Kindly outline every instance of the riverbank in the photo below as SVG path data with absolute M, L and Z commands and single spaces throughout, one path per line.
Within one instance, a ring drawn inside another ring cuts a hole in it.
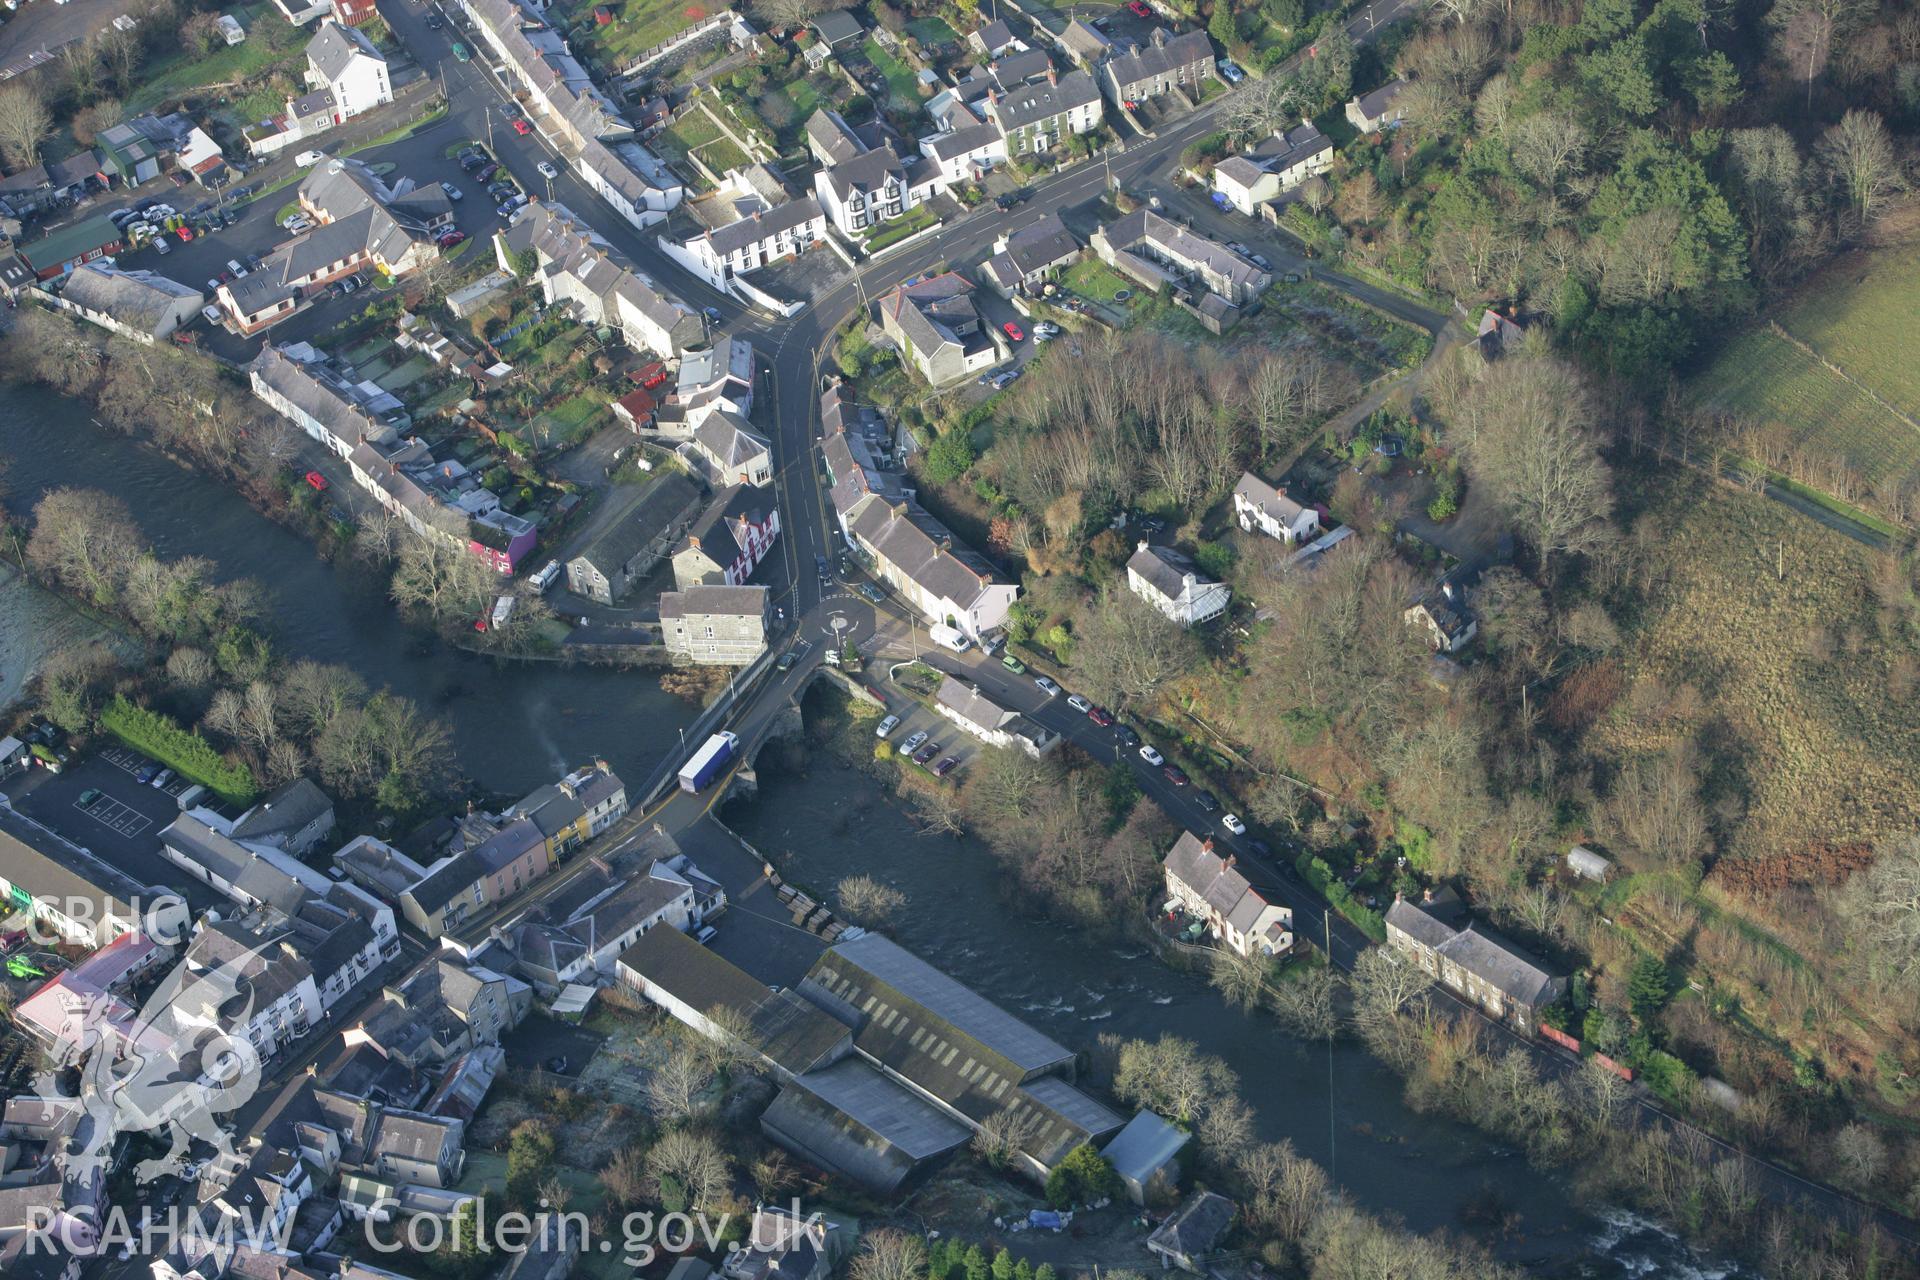
M 147 540 L 162 557 L 202 556 L 213 562 L 216 581 L 249 578 L 260 585 L 275 648 L 283 655 L 351 666 L 372 688 L 386 687 L 450 723 L 459 773 L 483 790 L 520 794 L 594 758 L 605 759 L 622 777 L 643 778 L 678 749 L 680 731 L 699 711 L 661 689 L 657 672 L 636 673 L 590 664 L 505 664 L 492 657 L 451 651 L 400 620 L 380 583 L 322 558 L 309 540 L 248 504 L 234 488 L 170 458 L 153 444 L 100 426 L 85 403 L 37 387 L 0 399 L 0 448 L 7 455 L 6 503 L 17 519 L 26 519 L 45 492 L 62 486 L 97 488 L 127 503 Z M 34 614 L 11 619 L 0 608 L 0 679 L 13 673 L 4 656 L 34 642 Z
M 869 773 L 830 750 L 832 709 L 818 690 L 807 699 L 808 738 L 804 746 L 763 756 L 758 800 L 728 805 L 724 820 L 793 882 L 827 894 L 847 875 L 869 875 L 906 895 L 909 903 L 891 931 L 901 943 L 1077 1051 L 1091 1050 L 1102 1035 L 1149 1039 L 1167 1032 L 1193 1041 L 1238 1072 L 1260 1140 L 1289 1139 L 1371 1213 L 1398 1218 L 1417 1231 L 1453 1230 L 1480 1240 L 1505 1260 L 1543 1275 L 1607 1278 L 1640 1275 L 1752 1275 L 1728 1264 L 1708 1264 L 1651 1223 L 1612 1210 L 1587 1212 L 1564 1177 L 1531 1169 L 1521 1152 L 1463 1123 L 1406 1106 L 1401 1078 L 1356 1043 L 1300 1042 L 1265 1018 L 1230 1008 L 1201 973 L 1175 973 L 1141 941 L 1105 937 L 1032 918 L 993 852 L 972 836 L 926 835 Z

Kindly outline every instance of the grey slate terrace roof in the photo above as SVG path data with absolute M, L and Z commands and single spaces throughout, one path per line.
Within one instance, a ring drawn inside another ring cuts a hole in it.
M 242 921 L 220 921 L 205 925 L 186 948 L 186 961 L 211 969 L 218 967 L 244 983 L 251 993 L 253 1011 L 258 1012 L 315 974 L 313 969 L 288 945 L 281 945 L 291 931 L 281 928 L 257 929 Z
M 730 616 L 751 617 L 765 615 L 768 588 L 764 586 L 734 586 L 707 584 L 697 584 L 681 590 L 661 593 L 658 612 L 662 619 L 710 616 Z
M 273 306 L 297 296 L 298 287 L 288 282 L 289 255 L 284 245 L 268 257 L 262 268 L 229 283 L 225 287 L 236 308 L 244 316 L 261 314 Z
M 1235 928 L 1244 932 L 1252 926 L 1267 906 L 1282 906 L 1274 890 L 1257 888 L 1236 866 L 1229 866 L 1225 858 L 1206 847 L 1206 843 L 1189 831 L 1182 833 L 1164 863 L 1165 871 L 1193 890 Z
M 1103 234 L 1115 247 L 1130 250 L 1143 242 L 1179 261 L 1205 263 L 1216 272 L 1229 278 L 1241 287 L 1250 288 L 1262 273 L 1253 263 L 1219 243 L 1196 233 L 1142 206 L 1108 225 Z
M 1549 1003 L 1557 980 L 1520 948 L 1467 919 L 1462 904 L 1450 890 L 1442 890 L 1430 904 L 1397 898 L 1385 915 L 1388 926 L 1401 932 L 1516 1000 L 1532 1006 Z
M 1159 76 L 1193 64 L 1211 62 L 1214 56 L 1213 44 L 1206 32 L 1197 30 L 1169 37 L 1163 28 L 1157 28 L 1149 41 L 1111 59 L 1109 65 L 1118 84 L 1123 87 Z
M 943 160 L 967 154 L 990 146 L 1000 141 L 1001 133 L 993 124 L 981 123 L 934 136 L 926 141 L 926 148 L 933 158 Z
M 1013 720 L 1020 718 L 1019 712 L 1001 706 L 975 687 L 948 675 L 943 678 L 936 695 L 937 701 L 967 722 L 988 731 L 997 731 Z
M 769 210 L 753 214 L 708 232 L 705 239 L 717 255 L 723 257 L 747 246 L 802 226 L 822 216 L 817 197 L 810 194 L 778 205 Z
M 303 776 L 284 784 L 270 793 L 244 814 L 233 828 L 232 835 L 236 840 L 257 839 L 271 835 L 296 831 L 333 810 L 333 802 L 311 780 Z
M 292 358 L 280 347 L 267 343 L 248 367 L 249 373 L 305 413 L 328 426 L 331 431 L 351 447 L 369 439 L 384 438 L 391 430 L 346 395 L 342 386 L 323 374 L 323 369 Z M 255 278 L 250 276 L 234 285 L 244 285 Z
M 724 563 L 736 553 L 745 550 L 744 533 L 746 524 L 759 524 L 765 517 L 766 507 L 755 486 L 735 484 L 720 492 L 696 520 L 689 530 L 687 540 L 682 546 L 696 545 L 718 563 Z
M 990 565 L 957 541 L 936 519 L 910 502 L 893 503 L 877 495 L 855 507 L 848 526 L 855 536 L 869 544 L 874 551 L 935 598 L 950 601 L 965 610 L 991 585 L 1001 580 Z
M 1013 130 L 1038 121 L 1045 120 L 1098 101 L 1100 93 L 1091 76 L 1083 71 L 1071 71 L 1059 77 L 1057 83 L 1038 81 L 1013 90 L 1001 97 L 995 107 L 995 114 L 1004 129 Z
M 676 472 L 663 477 L 651 487 L 626 517 L 613 523 L 579 554 L 611 579 L 651 541 L 658 536 L 699 498 L 699 490 L 688 476 Z
M 121 271 L 96 262 L 81 265 L 67 278 L 63 295 L 69 303 L 104 314 L 122 324 L 150 335 L 154 334 L 169 312 L 183 299 L 191 299 L 197 306 L 204 295 L 198 290 L 146 270 Z
M 1037 78 L 1045 76 L 1052 66 L 1051 60 L 1043 49 L 1027 49 L 1010 53 L 990 63 L 987 70 L 990 77 L 1004 90 L 1010 90 Z
M 1234 155 L 1218 162 L 1215 167 L 1215 174 L 1225 178 L 1244 189 L 1251 189 L 1268 171 L 1263 165 L 1244 155 Z
M 1003 18 L 996 18 L 971 33 L 968 38 L 968 42 L 991 53 L 1006 46 L 1014 41 L 1015 37 L 1009 24 Z
M 1076 17 L 1067 26 L 1060 38 L 1072 53 L 1089 62 L 1098 62 L 1112 47 L 1112 41 L 1104 34 L 1082 19 Z
M 1332 148 L 1332 141 L 1311 123 L 1301 123 L 1290 129 L 1275 132 L 1252 150 L 1251 155 L 1264 171 L 1284 171 Z
M 1136 551 L 1127 562 L 1127 568 L 1145 580 L 1159 593 L 1169 599 L 1178 599 L 1186 589 L 1185 574 L 1194 573 L 1198 582 L 1211 581 L 1200 577 L 1190 559 L 1178 552 L 1166 547 L 1151 546 Z
M 1081 247 L 1078 240 L 1066 227 L 1057 214 L 1049 213 L 1037 222 L 1008 236 L 1006 254 L 1023 277 L 1044 269 L 1078 252 Z
M 330 18 L 322 22 L 317 33 L 308 44 L 305 51 L 314 68 L 329 83 L 336 81 L 356 57 L 367 57 L 383 63 L 385 59 L 367 36 L 355 27 L 348 27 Z

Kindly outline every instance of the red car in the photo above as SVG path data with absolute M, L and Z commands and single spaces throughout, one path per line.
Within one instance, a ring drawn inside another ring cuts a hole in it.
M 1111 727 L 1114 723 L 1114 719 L 1110 713 L 1102 707 L 1095 705 L 1088 710 L 1088 718 L 1097 725 L 1103 727 Z
M 1148 18 L 1152 17 L 1152 11 L 1143 0 L 1129 0 L 1128 10 L 1137 17 Z
M 515 133 L 522 136 L 530 135 L 532 131 L 528 122 L 522 118 L 515 118 L 510 122 Z
M 318 492 L 325 492 L 330 487 L 329 482 L 323 475 L 316 471 L 309 471 L 305 476 L 306 482 Z
M 443 249 L 448 249 L 458 245 L 469 239 L 466 232 L 453 230 L 438 238 L 437 245 Z
M 1183 787 L 1189 784 L 1188 776 L 1176 765 L 1168 764 L 1162 771 L 1164 776 L 1176 787 Z
M 1025 337 L 1024 333 L 1016 322 L 1008 321 L 1003 324 L 1003 330 L 1016 342 L 1023 341 Z
M 195 238 L 195 234 L 191 228 L 184 226 L 178 229 L 178 233 L 179 240 L 183 243 L 191 242 Z

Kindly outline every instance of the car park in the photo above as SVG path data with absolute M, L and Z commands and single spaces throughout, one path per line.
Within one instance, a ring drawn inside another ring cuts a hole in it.
M 1024 674 L 1027 669 L 1024 663 L 1014 655 L 1008 654 L 1001 658 L 1002 666 L 1015 674 Z
M 928 741 L 929 734 L 923 731 L 919 731 L 908 737 L 902 744 L 900 749 L 903 754 L 910 755 Z
M 915 762 L 924 766 L 933 760 L 938 754 L 940 750 L 940 744 L 935 741 L 928 741 L 916 751 L 912 753 L 912 757 Z
M 1164 758 L 1152 744 L 1144 744 L 1139 747 L 1138 755 L 1150 765 L 1157 767 L 1164 764 Z
M 1050 698 L 1058 695 L 1061 691 L 1060 687 L 1056 682 L 1045 676 L 1035 676 L 1034 681 L 1035 685 Z
M 959 765 L 958 757 L 948 756 L 938 761 L 931 770 L 936 778 L 943 778 Z
M 1068 706 L 1084 714 L 1091 710 L 1091 703 L 1081 695 L 1075 694 L 1068 697 Z
M 1228 813 L 1221 818 L 1221 825 L 1231 833 L 1237 836 L 1245 834 L 1247 829 L 1243 821 L 1236 814 Z
M 899 727 L 900 721 L 899 717 L 895 715 L 887 715 L 876 727 L 875 736 L 880 739 L 887 739 L 893 731 Z
M 1087 713 L 1088 718 L 1095 724 L 1102 727 L 1110 727 L 1115 723 L 1113 715 L 1102 707 L 1095 705 L 1090 708 Z
M 560 171 L 549 161 L 542 160 L 536 166 L 538 172 L 544 177 L 550 180 L 558 178 Z
M 464 199 L 464 193 L 453 182 L 443 180 L 439 184 L 450 200 L 457 202 Z

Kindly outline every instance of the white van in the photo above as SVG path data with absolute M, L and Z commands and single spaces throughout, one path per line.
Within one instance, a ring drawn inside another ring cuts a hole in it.
M 936 643 L 957 653 L 965 653 L 972 648 L 971 642 L 963 633 L 952 627 L 941 624 L 935 624 L 929 628 L 930 638 Z

